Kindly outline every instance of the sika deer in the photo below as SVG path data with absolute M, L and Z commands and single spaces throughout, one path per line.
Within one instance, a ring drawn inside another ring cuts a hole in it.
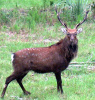
M 60 18 L 59 15 L 58 11 L 57 13 L 57 8 L 55 8 L 57 15 L 58 19 L 61 23 L 66 29 L 62 29 L 62 31 L 66 34 L 65 38 L 61 40 L 57 43 L 48 47 L 34 48 L 28 48 L 18 51 L 17 52 L 12 54 L 12 62 L 14 70 L 14 72 L 6 79 L 5 86 L 2 93 L 1 97 L 4 97 L 7 87 L 10 82 L 14 80 L 18 80 L 17 81 L 24 93 L 25 94 L 27 95 L 31 93 L 27 91 L 26 91 L 22 83 L 22 80 L 29 71 L 31 70 L 38 73 L 46 73 L 53 72 L 55 75 L 57 82 L 57 90 L 62 92 L 63 94 L 62 83 L 61 76 L 61 72 L 65 70 L 68 66 L 71 60 L 77 55 L 78 47 L 78 43 L 77 34 L 81 32 L 82 32 L 82 28 L 77 29 L 79 25 L 81 25 L 87 18 L 88 10 L 86 13 L 84 20 L 78 24 L 76 26 L 74 29 L 71 29 L 67 27 L 66 23 L 63 23 Z

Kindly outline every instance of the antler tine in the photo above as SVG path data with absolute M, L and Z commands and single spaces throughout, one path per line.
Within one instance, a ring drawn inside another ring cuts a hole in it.
M 76 29 L 83 23 L 87 20 L 87 14 L 89 13 L 89 9 L 87 12 L 86 10 L 86 14 L 83 21 L 76 25 Z
M 61 24 L 66 28 L 67 28 L 67 24 L 62 22 L 60 18 L 60 13 L 58 13 L 57 8 L 55 5 L 55 10 L 57 14 L 57 17 Z

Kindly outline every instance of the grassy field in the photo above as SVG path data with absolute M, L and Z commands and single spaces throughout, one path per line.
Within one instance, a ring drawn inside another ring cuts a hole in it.
M 64 95 L 59 95 L 61 94 L 57 93 L 56 86 L 56 81 L 54 76 L 51 72 L 51 74 L 38 74 L 31 72 L 24 78 L 23 83 L 27 90 L 31 92 L 31 95 L 27 96 L 24 96 L 22 91 L 19 86 L 15 81 L 9 84 L 9 86 L 6 92 L 5 99 L 6 100 L 17 100 L 21 99 L 26 100 L 63 100 L 94 100 L 95 96 L 95 89 L 94 91 L 95 85 L 95 79 L 94 81 L 95 73 L 95 69 L 91 70 L 87 69 L 95 65 L 90 65 L 86 64 L 86 66 L 81 65 L 81 67 L 69 67 L 70 69 L 63 72 L 62 75 Z M 60 30 L 60 27 L 58 28 L 59 30 L 58 32 L 55 32 L 55 27 L 51 27 L 47 26 L 46 25 L 45 30 L 42 26 L 41 29 L 42 30 L 38 29 L 37 33 L 29 34 L 21 34 L 0 32 L 0 56 L 1 58 L 0 65 L 0 93 L 1 93 L 4 86 L 5 81 L 6 77 L 10 75 L 12 72 L 13 71 L 11 63 L 11 59 L 10 57 L 12 52 L 16 52 L 16 51 L 24 48 L 39 47 L 47 46 L 55 43 L 60 39 L 64 37 Z M 74 60 L 72 61 L 75 62 L 95 62 L 95 45 L 94 26 L 95 24 L 90 23 L 88 27 L 87 24 L 89 23 L 86 23 L 82 26 L 84 30 L 81 34 L 78 35 L 79 43 L 79 50 L 77 58 Z
M 69 66 L 69 68 L 63 72 L 62 73 L 62 83 L 64 94 L 57 93 L 56 82 L 55 77 L 53 73 L 43 74 L 38 74 L 33 72 L 29 72 L 27 76 L 23 79 L 23 83 L 27 91 L 31 92 L 31 95 L 25 96 L 16 81 L 11 82 L 8 87 L 5 96 L 4 100 L 95 100 L 95 64 L 81 64 L 81 66 L 79 67 L 73 66 Z M 21 49 L 25 48 L 40 47 L 49 46 L 64 38 L 64 34 L 61 31 L 61 27 L 59 23 L 56 23 L 57 18 L 55 18 L 55 24 L 53 25 L 49 25 L 48 23 L 45 25 L 41 23 L 36 24 L 32 32 L 28 32 L 26 27 L 26 31 L 19 31 L 19 33 L 9 30 L 9 28 L 5 26 L 5 27 L 1 25 L 0 38 L 0 59 L 1 57 L 0 64 L 0 94 L 1 94 L 5 83 L 6 77 L 8 77 L 13 71 L 11 60 L 11 53 L 15 52 Z M 78 35 L 78 41 L 79 39 L 78 46 L 79 44 L 78 56 L 71 62 L 79 62 L 77 63 L 86 62 L 84 63 L 91 62 L 95 62 L 95 24 L 94 22 L 89 20 L 89 21 L 84 23 L 81 27 L 83 28 L 83 32 Z M 10 4 L 7 6 L 3 4 L 9 3 L 9 1 L 5 0 L 6 2 L 2 0 L 0 2 L 1 6 L 0 7 L 4 9 L 9 9 L 13 7 L 16 3 L 14 2 L 19 2 L 19 6 L 22 8 L 27 7 L 31 7 L 31 0 L 27 0 L 27 4 L 26 5 L 26 0 L 23 0 L 23 2 L 19 1 L 10 0 Z M 42 1 L 39 6 L 43 5 Z M 36 2 L 35 0 L 34 0 L 34 6 Z M 88 20 L 90 18 L 90 14 L 89 16 Z M 40 2 L 40 0 L 37 1 Z M 0 100 L 2 100 L 1 97 Z

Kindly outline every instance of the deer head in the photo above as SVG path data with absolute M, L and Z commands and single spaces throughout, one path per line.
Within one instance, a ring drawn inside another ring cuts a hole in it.
M 68 28 L 66 23 L 63 23 L 60 18 L 60 12 L 59 14 L 55 5 L 55 10 L 57 14 L 57 17 L 60 22 L 65 28 L 63 28 L 61 29 L 63 33 L 65 33 L 70 41 L 72 42 L 76 39 L 76 35 L 82 32 L 82 28 L 80 28 L 78 29 L 79 26 L 86 21 L 87 17 L 87 15 L 89 11 L 86 11 L 86 13 L 83 21 L 76 25 L 74 29 Z

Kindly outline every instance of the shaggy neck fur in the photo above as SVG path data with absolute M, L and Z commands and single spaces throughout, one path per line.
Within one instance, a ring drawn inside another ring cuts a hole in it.
M 68 62 L 69 62 L 75 57 L 76 57 L 78 49 L 78 40 L 76 39 L 74 43 L 73 41 L 73 43 L 69 41 L 67 37 L 63 38 L 65 39 L 59 41 L 56 45 L 56 46 L 59 45 L 61 46 L 57 46 L 61 48 L 59 48 L 60 50 L 59 51 L 62 57 L 63 55 L 64 59 L 65 57 Z

